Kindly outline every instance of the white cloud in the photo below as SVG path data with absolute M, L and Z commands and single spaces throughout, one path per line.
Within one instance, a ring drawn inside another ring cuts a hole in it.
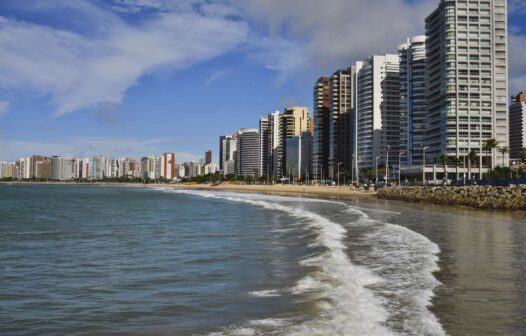
M 116 14 L 107 13 L 101 9 L 91 6 L 90 11 L 103 11 L 112 18 L 102 34 L 95 36 L 89 36 L 45 26 L 22 22 L 0 17 L 0 88 L 14 90 L 29 90 L 50 95 L 57 108 L 56 114 L 63 114 L 83 108 L 94 106 L 101 102 L 120 103 L 126 90 L 137 83 L 142 76 L 160 70 L 185 68 L 225 53 L 244 41 L 247 33 L 247 28 L 244 23 L 215 16 L 208 16 L 193 12 L 178 13 L 172 12 L 159 14 L 139 26 L 132 26 L 119 19 Z
M 526 35 L 513 35 L 509 37 L 510 66 L 509 72 L 510 76 L 510 81 L 509 85 L 510 89 L 510 94 L 513 95 L 521 91 L 526 91 Z
M 6 101 L 0 101 L 0 117 L 4 115 L 8 112 L 10 105 L 10 103 Z
M 229 74 L 229 70 L 227 69 L 219 69 L 221 70 L 217 70 L 211 73 L 204 83 L 204 86 L 207 87 L 214 83 L 215 82 L 224 78 L 228 76 Z
M 57 155 L 81 158 L 90 158 L 96 155 L 105 155 L 109 157 L 128 156 L 139 158 L 149 155 L 158 155 L 164 152 L 171 152 L 176 145 L 176 140 L 169 138 L 148 139 L 128 138 L 84 137 L 81 138 L 71 138 L 59 140 L 51 142 L 42 142 L 11 140 L 2 140 L 2 157 L 0 157 L 0 161 L 14 161 L 22 157 L 28 157 L 36 154 L 53 156 L 51 155 Z M 200 159 L 198 155 L 183 152 L 179 153 L 176 152 L 176 158 L 177 162 L 183 162 Z
M 277 63 L 275 57 L 269 57 L 269 67 L 286 69 L 290 72 L 295 67 L 295 71 L 302 71 L 306 66 L 316 69 L 336 69 L 376 53 L 396 53 L 396 47 L 408 37 L 424 34 L 424 20 L 427 14 L 430 14 L 437 1 L 433 0 L 423 0 L 410 4 L 403 0 L 334 0 L 321 2 L 317 0 L 269 0 L 265 1 L 247 0 L 240 4 L 248 16 L 266 27 L 271 36 L 286 40 L 295 47 L 291 53 L 284 52 L 271 54 L 282 59 Z M 275 66 L 281 62 L 282 66 Z
M 509 0 L 508 5 L 508 10 L 510 14 L 511 15 L 521 15 L 526 14 L 526 2 L 523 0 Z

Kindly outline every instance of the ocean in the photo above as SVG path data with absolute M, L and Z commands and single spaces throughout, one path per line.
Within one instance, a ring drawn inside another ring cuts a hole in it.
M 0 335 L 293 335 L 526 335 L 526 215 L 406 204 L 374 200 L 319 199 L 205 191 L 185 191 L 168 188 L 150 188 L 54 185 L 2 185 L 0 191 Z

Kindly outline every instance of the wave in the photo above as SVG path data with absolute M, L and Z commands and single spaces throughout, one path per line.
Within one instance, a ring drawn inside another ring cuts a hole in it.
M 439 248 L 422 235 L 400 226 L 373 221 L 362 209 L 340 202 L 279 196 L 242 194 L 220 192 L 176 190 L 163 187 L 162 191 L 189 194 L 207 198 L 223 199 L 234 202 L 242 202 L 270 210 L 283 212 L 302 220 L 306 228 L 317 233 L 314 245 L 324 247 L 323 252 L 300 261 L 301 265 L 318 269 L 299 281 L 288 291 L 292 294 L 312 296 L 321 312 L 318 317 L 298 324 L 289 324 L 265 325 L 263 329 L 259 329 L 258 324 L 253 321 L 247 324 L 226 329 L 209 336 L 252 335 L 282 335 L 295 336 L 318 335 L 322 336 L 341 335 L 429 335 L 446 335 L 435 316 L 428 309 L 434 288 L 439 284 L 432 274 L 437 268 Z M 363 266 L 350 261 L 345 241 L 348 234 L 347 226 L 366 227 L 375 227 L 363 240 L 364 244 L 369 244 L 371 260 L 366 260 L 367 254 L 363 256 L 363 260 L 357 259 Z M 343 225 L 304 208 L 302 203 L 330 203 L 341 207 L 356 219 Z M 253 296 L 273 296 L 280 295 L 280 290 L 265 290 L 248 293 Z

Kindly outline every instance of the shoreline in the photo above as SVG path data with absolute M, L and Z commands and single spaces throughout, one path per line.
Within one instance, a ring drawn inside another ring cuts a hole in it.
M 16 181 L 8 182 L 2 181 L 0 184 L 35 185 L 58 185 L 113 186 L 129 187 L 164 188 L 170 188 L 184 190 L 198 190 L 213 191 L 236 192 L 272 194 L 293 195 L 300 195 L 310 197 L 330 197 L 361 198 L 374 198 L 377 192 L 371 191 L 359 190 L 349 187 L 325 186 L 286 185 L 248 185 L 222 184 L 217 186 L 206 184 L 157 184 L 153 183 L 149 184 L 135 183 L 89 182 L 84 183 L 74 182 L 24 182 Z
M 481 207 L 470 206 L 465 204 L 456 204 L 453 202 L 435 202 L 423 200 L 405 199 L 387 197 L 383 196 L 381 192 L 361 190 L 349 187 L 325 186 L 285 185 L 239 185 L 227 183 L 215 186 L 207 184 L 157 184 L 98 182 L 40 182 L 0 181 L 0 185 L 4 184 L 27 185 L 61 185 L 84 186 L 102 186 L 148 188 L 170 188 L 180 190 L 192 190 L 245 193 L 299 197 L 329 199 L 356 200 L 366 200 L 389 201 L 396 202 L 404 206 L 411 207 L 412 205 L 435 206 L 444 209 L 461 209 L 479 212 L 485 211 L 510 214 L 510 213 L 526 215 L 526 211 L 521 209 L 509 209 Z

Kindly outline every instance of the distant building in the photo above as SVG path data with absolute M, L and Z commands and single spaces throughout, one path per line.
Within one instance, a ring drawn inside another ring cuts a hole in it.
M 235 161 L 236 157 L 237 139 L 237 134 L 230 136 L 220 136 L 220 146 L 219 150 L 220 154 L 219 159 L 219 169 L 222 170 L 224 175 L 229 174 L 225 170 L 224 166 L 226 161 Z
M 93 157 L 93 164 L 92 171 L 93 169 L 93 174 L 92 174 L 95 179 L 102 179 L 106 178 L 110 176 L 110 173 L 109 166 L 107 158 L 101 155 Z
M 211 164 L 212 164 L 212 158 L 213 160 L 212 154 L 212 150 L 208 150 L 205 154 L 205 163 L 206 165 Z
M 312 138 L 310 134 L 306 134 L 287 139 L 286 166 L 286 176 L 292 178 L 293 180 L 304 179 L 308 179 L 311 173 L 312 151 Z
M 235 160 L 228 160 L 223 163 L 223 175 L 231 175 L 236 174 L 236 164 Z
M 252 129 L 244 128 L 239 131 L 238 136 L 236 154 L 237 154 L 236 163 L 236 169 L 237 175 L 246 176 L 251 176 L 255 177 L 259 176 L 259 145 L 259 129 Z
M 526 147 L 526 93 L 522 92 L 512 98 L 512 104 L 510 108 L 509 119 L 510 141 L 510 156 L 512 159 L 522 161 L 525 155 L 524 151 Z
M 405 166 L 422 165 L 423 159 L 423 154 L 422 147 L 426 145 L 427 132 L 426 85 L 426 48 L 425 44 L 426 40 L 426 36 L 417 36 L 408 39 L 406 43 L 399 46 L 398 51 L 400 63 L 400 151 L 405 152 L 401 157 L 401 161 Z
M 63 163 L 64 159 L 60 156 L 53 156 L 51 160 L 51 179 L 54 180 L 62 180 L 63 178 Z
M 156 160 L 155 156 L 149 156 L 147 157 L 143 157 L 141 160 L 141 169 L 143 178 L 150 179 L 155 179 L 157 178 L 156 173 Z
M 315 180 L 321 180 L 324 173 L 326 177 L 329 170 L 329 162 L 331 142 L 331 115 L 330 111 L 331 103 L 330 80 L 326 75 L 318 79 L 314 87 L 313 101 L 314 111 L 314 132 L 312 148 L 313 146 L 313 161 L 312 165 L 313 169 L 312 173 Z
M 381 56 L 372 56 L 363 62 L 357 62 L 354 67 L 357 87 L 355 127 L 356 136 L 355 155 L 358 159 L 357 165 L 361 168 L 374 168 L 376 164 L 385 164 L 387 159 L 387 151 L 393 157 L 398 157 L 400 134 L 400 124 L 399 59 L 398 55 L 383 55 Z
M 83 158 L 85 159 L 80 160 L 79 164 L 79 168 L 78 177 L 81 179 L 89 179 L 90 175 L 90 160 L 87 158 Z
M 170 180 L 175 178 L 175 154 L 173 153 L 164 153 L 162 157 L 161 164 L 161 168 L 160 177 L 165 179 L 169 179 Z
M 260 118 L 259 123 L 259 133 L 260 137 L 259 149 L 260 156 L 259 161 L 259 176 L 269 176 L 270 174 L 272 164 L 271 161 L 272 149 L 271 151 L 270 142 L 271 139 L 270 134 L 270 126 L 268 118 Z

